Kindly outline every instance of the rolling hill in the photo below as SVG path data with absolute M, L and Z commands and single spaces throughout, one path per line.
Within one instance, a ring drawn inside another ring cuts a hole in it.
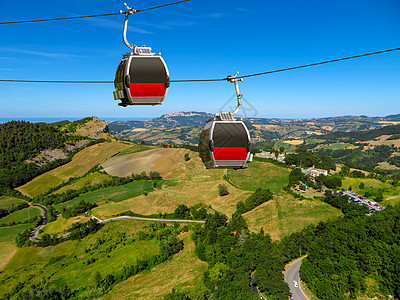
M 246 248 L 251 246 L 244 241 L 251 234 L 261 237 L 261 231 L 278 244 L 292 234 L 329 220 L 336 220 L 343 215 L 341 211 L 322 201 L 322 194 L 310 189 L 301 193 L 305 199 L 282 190 L 289 182 L 290 168 L 265 161 L 253 161 L 245 170 L 207 170 L 196 152 L 181 148 L 172 148 L 140 144 L 116 139 L 104 131 L 104 123 L 91 118 L 88 122 L 63 127 L 67 130 L 89 135 L 101 128 L 97 135 L 107 139 L 77 152 L 69 162 L 42 174 L 17 189 L 28 197 L 39 196 L 38 201 L 54 196 L 61 200 L 51 207 L 60 212 L 75 206 L 81 201 L 98 204 L 89 213 L 102 220 L 122 214 L 153 216 L 173 215 L 178 207 L 184 205 L 190 209 L 203 208 L 211 215 L 225 214 L 229 225 L 234 222 L 238 202 L 247 200 L 258 188 L 271 189 L 274 198 L 241 215 L 248 226 L 249 232 L 229 233 L 226 244 L 240 241 Z M 202 234 L 203 227 L 196 225 L 149 223 L 141 221 L 124 220 L 105 223 L 98 231 L 81 238 L 43 247 L 33 246 L 17 248 L 14 241 L 18 234 L 32 227 L 33 223 L 13 225 L 0 228 L 0 297 L 4 297 L 6 293 L 25 295 L 35 289 L 41 293 L 74 293 L 76 298 L 112 299 L 129 297 L 147 299 L 159 299 L 176 288 L 195 293 L 207 290 L 203 278 L 207 272 L 217 272 L 215 268 L 207 269 L 212 262 L 199 259 L 198 240 L 190 238 Z M 191 112 L 187 120 L 184 112 L 168 115 L 151 123 L 130 123 L 131 128 L 121 130 L 151 133 L 155 125 L 160 132 L 175 132 L 187 128 L 198 128 L 209 115 Z M 40 236 L 46 238 L 60 236 L 70 231 L 71 227 L 88 221 L 90 217 L 83 213 L 67 218 L 60 214 L 43 229 Z M 157 257 L 163 249 L 163 245 L 173 234 L 183 241 L 183 250 L 161 262 Z M 279 125 L 254 119 L 247 121 L 254 132 L 265 126 L 277 134 L 300 125 L 300 121 L 291 120 L 286 130 Z M 379 127 L 380 122 L 397 122 L 395 115 L 384 121 L 379 118 L 357 117 L 360 124 Z M 152 171 L 159 172 L 163 178 L 158 180 L 147 178 L 137 178 L 127 183 L 122 182 L 128 177 L 133 178 L 132 174 L 148 174 Z M 9 197 L 0 197 L 0 207 L 7 209 L 14 204 L 22 203 L 27 200 Z M 26 209 L 0 219 L 27 221 Z M 134 265 L 147 264 L 145 271 L 129 275 Z M 381 183 L 364 179 L 365 184 L 374 184 L 379 188 L 390 188 L 390 183 Z M 219 185 L 225 185 L 230 193 L 225 196 L 219 196 Z M 343 184 L 358 186 L 359 179 L 346 179 Z M 111 131 L 126 125 L 122 122 L 106 126 Z M 217 248 L 205 250 L 206 257 L 223 250 Z M 349 122 L 354 117 L 346 117 L 336 123 Z M 383 129 L 375 129 L 379 134 L 388 133 Z M 72 198 L 65 197 L 74 192 L 78 194 Z M 382 135 L 374 135 L 375 140 L 381 139 Z M 333 122 L 331 118 L 327 118 L 324 122 Z M 319 138 L 315 136 L 305 144 Z M 318 143 L 319 147 L 328 147 L 322 143 Z M 310 128 L 320 121 L 314 121 Z M 190 159 L 184 159 L 187 153 Z

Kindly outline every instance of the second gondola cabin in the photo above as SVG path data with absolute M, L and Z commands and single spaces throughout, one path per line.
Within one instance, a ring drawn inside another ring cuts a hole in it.
M 166 97 L 170 83 L 170 79 L 168 69 L 162 57 L 158 54 L 152 53 L 150 47 L 135 47 L 134 52 L 124 54 L 122 59 L 117 69 L 114 83 L 116 90 L 114 93 L 114 100 L 122 100 L 118 105 L 122 106 L 135 105 L 160 105 Z
M 239 119 L 221 119 L 218 115 L 207 122 L 201 133 L 199 143 L 199 153 L 202 160 L 207 169 L 216 168 L 223 168 L 242 169 L 247 167 L 246 163 L 252 160 L 251 147 L 251 140 L 249 132 L 243 121 Z

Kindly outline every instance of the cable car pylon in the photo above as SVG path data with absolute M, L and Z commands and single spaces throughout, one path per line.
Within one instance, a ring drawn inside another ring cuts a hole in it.
M 238 83 L 244 80 L 241 78 L 236 78 L 238 72 L 233 76 L 229 76 L 225 79 L 230 83 L 234 83 L 237 100 L 237 108 L 232 112 L 223 112 L 217 113 L 214 117 L 207 121 L 201 132 L 199 142 L 199 154 L 204 164 L 207 169 L 214 169 L 218 168 L 227 169 L 243 169 L 248 167 L 245 163 L 252 161 L 251 146 L 251 139 L 250 134 L 242 118 L 234 118 L 233 115 L 237 113 L 241 107 L 241 100 L 243 96 L 239 91 Z

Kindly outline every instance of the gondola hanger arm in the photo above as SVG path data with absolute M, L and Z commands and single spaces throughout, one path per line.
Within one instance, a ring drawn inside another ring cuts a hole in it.
M 235 75 L 231 76 L 232 75 L 227 76 L 226 80 L 231 83 L 234 83 L 237 97 L 237 101 L 238 103 L 236 108 L 232 113 L 232 115 L 236 114 L 239 110 L 241 107 L 241 99 L 243 96 L 243 94 L 240 94 L 239 89 L 238 82 L 241 81 L 242 83 L 243 79 L 244 78 L 237 78 L 235 77 L 239 74 L 238 70 Z
M 137 12 L 132 6 L 132 8 L 130 7 L 125 3 L 124 4 L 128 10 L 126 11 L 120 11 L 121 15 L 123 12 L 125 15 L 124 25 L 123 30 L 123 40 L 126 46 L 131 49 L 134 50 L 136 46 L 129 43 L 126 37 L 127 30 L 128 20 L 129 15 L 134 14 Z

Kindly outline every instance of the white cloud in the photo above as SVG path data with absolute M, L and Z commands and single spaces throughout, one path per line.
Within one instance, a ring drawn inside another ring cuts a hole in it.
M 72 58 L 83 57 L 79 55 L 69 54 L 68 53 L 52 52 L 34 51 L 30 50 L 13 48 L 5 47 L 0 47 L 0 51 L 16 53 L 20 53 L 45 57 L 50 58 Z

